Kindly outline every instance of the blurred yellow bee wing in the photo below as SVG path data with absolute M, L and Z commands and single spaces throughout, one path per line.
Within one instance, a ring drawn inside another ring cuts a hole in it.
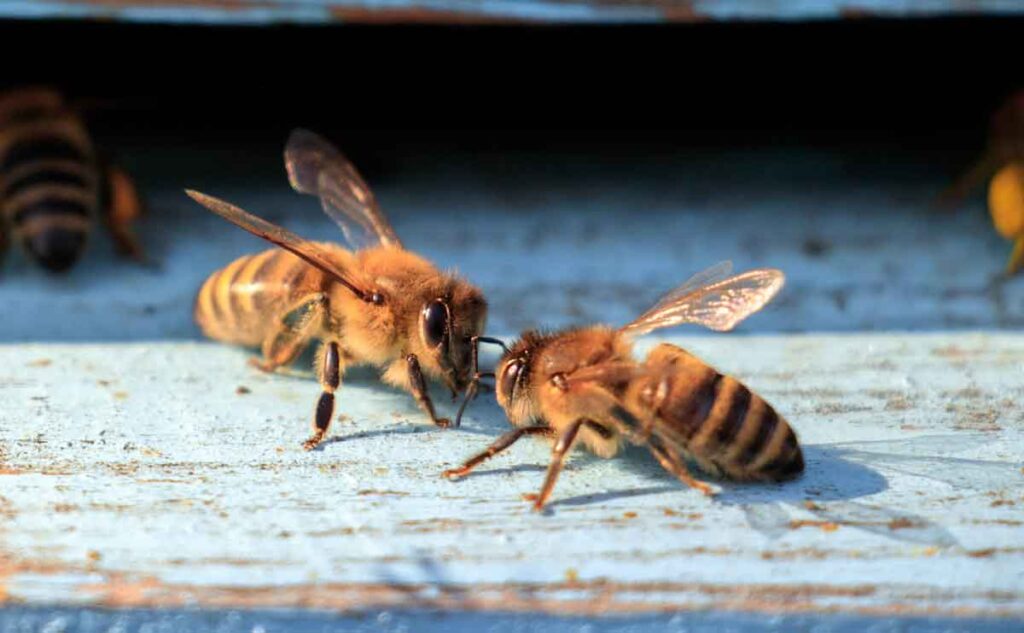
M 732 264 L 724 262 L 699 273 L 666 295 L 655 305 L 635 320 L 621 328 L 621 332 L 632 335 L 642 335 L 657 329 L 688 323 L 698 324 L 717 331 L 727 331 L 768 303 L 784 285 L 785 276 L 781 271 L 774 269 L 755 269 L 728 278 Z
M 318 196 L 326 214 L 339 225 L 350 245 L 356 249 L 382 245 L 401 248 L 401 242 L 383 213 L 374 195 L 354 166 L 336 147 L 315 133 L 297 128 L 290 135 L 285 147 L 285 163 L 291 185 L 298 192 Z
M 348 288 L 357 296 L 367 301 L 378 302 L 373 293 L 361 287 L 349 272 L 336 265 L 326 253 L 313 242 L 307 240 L 283 228 L 255 216 L 232 204 L 194 190 L 186 190 L 187 195 L 206 208 L 238 226 L 296 255 L 311 265 L 327 273 Z

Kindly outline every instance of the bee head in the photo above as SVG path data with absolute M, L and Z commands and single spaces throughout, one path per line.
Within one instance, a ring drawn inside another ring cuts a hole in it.
M 495 373 L 495 389 L 497 400 L 513 424 L 518 424 L 532 420 L 537 407 L 534 401 L 534 390 L 529 388 L 533 361 L 545 337 L 533 332 L 526 332 L 523 336 L 508 347 L 498 363 Z
M 416 325 L 418 340 L 422 347 L 426 367 L 435 371 L 455 395 L 462 392 L 470 381 L 472 339 L 483 331 L 486 321 L 487 305 L 480 292 L 465 282 L 456 282 L 444 292 L 427 299 L 422 306 Z

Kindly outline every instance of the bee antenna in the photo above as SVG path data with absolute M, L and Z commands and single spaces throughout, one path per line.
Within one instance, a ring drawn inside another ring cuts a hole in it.
M 467 389 L 466 394 L 461 404 L 456 416 L 454 425 L 458 428 L 461 424 L 461 419 L 466 408 L 471 400 L 475 399 L 479 389 L 480 380 L 487 377 L 494 378 L 495 374 L 491 372 L 480 373 L 479 368 L 478 353 L 480 343 L 487 343 L 499 345 L 506 354 L 509 351 L 506 345 L 500 340 L 495 338 L 479 336 L 474 336 L 471 340 L 471 366 L 473 377 Z

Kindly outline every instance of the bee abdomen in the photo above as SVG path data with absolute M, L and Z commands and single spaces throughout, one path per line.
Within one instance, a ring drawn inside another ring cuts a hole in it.
M 803 459 L 795 434 L 785 419 L 765 400 L 732 377 L 724 376 L 720 380 L 715 402 L 690 445 L 690 450 L 710 461 L 729 477 L 738 480 L 779 480 L 795 476 L 803 471 Z
M 32 257 L 51 271 L 62 271 L 72 267 L 83 251 L 97 211 L 99 175 L 92 144 L 82 122 L 61 104 L 57 96 L 37 92 L 23 94 L 15 93 L 0 100 L 0 172 L 3 215 Z
M 258 345 L 272 328 L 278 325 L 279 313 L 300 294 L 317 290 L 323 286 L 323 274 L 285 251 L 270 249 L 257 254 L 241 257 L 208 277 L 197 294 L 194 310 L 194 318 L 207 336 L 221 341 L 246 345 Z

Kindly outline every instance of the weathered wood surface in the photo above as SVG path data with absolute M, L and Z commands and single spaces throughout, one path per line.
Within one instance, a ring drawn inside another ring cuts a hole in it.
M 454 611 L 640 615 L 682 611 L 763 612 L 795 617 L 818 615 L 951 618 L 993 617 L 992 626 L 1024 617 L 1024 336 L 1017 334 L 931 334 L 644 338 L 642 349 L 664 339 L 684 346 L 755 387 L 791 419 L 806 449 L 808 473 L 795 483 L 765 486 L 724 485 L 713 500 L 682 488 L 639 449 L 610 462 L 578 454 L 570 461 L 548 515 L 532 514 L 520 495 L 537 490 L 549 451 L 544 444 L 526 442 L 461 483 L 444 482 L 437 474 L 494 438 L 506 426 L 494 403 L 479 402 L 459 431 L 428 428 L 408 396 L 385 389 L 364 373 L 344 384 L 339 407 L 344 419 L 320 451 L 300 450 L 317 387 L 311 380 L 259 374 L 245 366 L 246 352 L 203 343 L 27 344 L 0 346 L 0 596 L 9 605 L 248 608 L 287 607 L 362 610 L 434 607 Z
M 226 24 L 323 23 L 612 23 L 636 23 L 691 22 L 713 20 L 795 20 L 870 17 L 929 17 L 959 15 L 992 15 L 1021 13 L 1021 4 L 1008 0 L 992 0 L 911 2 L 818 0 L 811 2 L 771 2 L 764 0 L 500 0 L 387 0 L 380 2 L 360 0 L 172 0 L 157 2 L 146 0 L 5 0 L 0 3 L 0 14 L 13 18 L 96 19 L 151 22 Z

